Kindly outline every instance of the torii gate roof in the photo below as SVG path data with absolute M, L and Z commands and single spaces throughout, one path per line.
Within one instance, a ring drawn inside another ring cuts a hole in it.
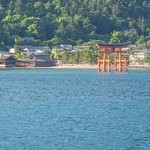
M 127 47 L 130 43 L 131 45 L 131 42 L 119 43 L 105 43 L 97 42 L 97 44 L 99 47 L 106 48 L 124 48 Z

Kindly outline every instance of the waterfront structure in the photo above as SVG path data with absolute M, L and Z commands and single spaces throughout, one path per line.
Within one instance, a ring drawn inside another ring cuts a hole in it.
M 18 59 L 20 60 L 16 60 L 16 67 L 34 67 L 34 63 L 35 65 L 34 61 L 27 59 Z
M 48 67 L 55 66 L 57 65 L 57 61 L 52 59 L 50 59 L 48 55 L 31 55 L 29 59 L 21 59 L 16 61 L 16 66 L 19 67 Z
M 30 57 L 30 61 L 32 62 L 31 65 L 32 63 L 32 67 L 47 67 L 56 66 L 57 64 L 57 60 L 54 60 L 48 57 L 50 56 L 47 55 L 34 55 Z
M 48 57 L 50 56 L 46 55 L 33 55 L 31 56 L 27 59 L 17 59 L 12 55 L 3 55 L 1 56 L 0 57 L 0 68 L 13 67 L 48 67 L 57 66 L 60 61 L 59 60 L 55 60 Z
M 11 67 L 15 67 L 16 58 L 13 56 L 3 56 L 1 57 L 0 58 L 0 68 Z
M 115 71 L 121 71 L 119 72 L 126 71 L 128 70 L 128 58 L 122 55 L 126 53 L 127 53 L 127 49 L 126 49 L 130 43 L 131 42 L 123 43 L 102 43 L 98 42 L 96 43 L 99 49 L 98 50 L 98 71 L 104 71 L 102 72 L 110 71 L 111 69 L 111 65 L 113 65 Z M 114 56 L 112 57 L 114 57 L 114 61 L 111 61 L 110 57 Z

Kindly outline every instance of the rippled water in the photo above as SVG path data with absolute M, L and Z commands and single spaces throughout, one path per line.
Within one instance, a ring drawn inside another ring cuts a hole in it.
M 21 70 L 0 70 L 0 149 L 5 150 L 69 150 L 150 150 L 150 70 L 131 70 L 127 73 L 99 73 L 95 70 L 84 70 L 50 69 L 45 69 Z

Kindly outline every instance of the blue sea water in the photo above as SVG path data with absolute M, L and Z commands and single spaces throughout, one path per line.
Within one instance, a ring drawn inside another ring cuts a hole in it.
M 150 148 L 150 70 L 130 70 L 126 73 L 98 73 L 97 70 L 91 69 L 79 69 L 75 70 L 71 69 L 17 69 L 13 70 L 0 70 L 0 150 L 149 150 Z

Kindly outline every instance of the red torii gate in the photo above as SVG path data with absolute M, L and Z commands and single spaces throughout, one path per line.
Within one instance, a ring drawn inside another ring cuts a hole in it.
M 114 69 L 115 71 L 119 71 L 122 72 L 123 70 L 126 71 L 128 70 L 128 60 L 125 56 L 125 58 L 122 57 L 122 53 L 127 53 L 127 51 L 125 50 L 123 50 L 123 48 L 127 48 L 130 43 L 131 42 L 121 43 L 102 43 L 98 42 L 96 43 L 97 45 L 100 49 L 98 50 L 98 54 L 102 54 L 102 58 L 98 57 L 98 71 L 104 71 L 102 72 L 109 71 L 110 71 L 111 67 L 111 64 L 109 54 L 115 53 L 118 54 L 118 57 L 115 57 L 114 60 Z

